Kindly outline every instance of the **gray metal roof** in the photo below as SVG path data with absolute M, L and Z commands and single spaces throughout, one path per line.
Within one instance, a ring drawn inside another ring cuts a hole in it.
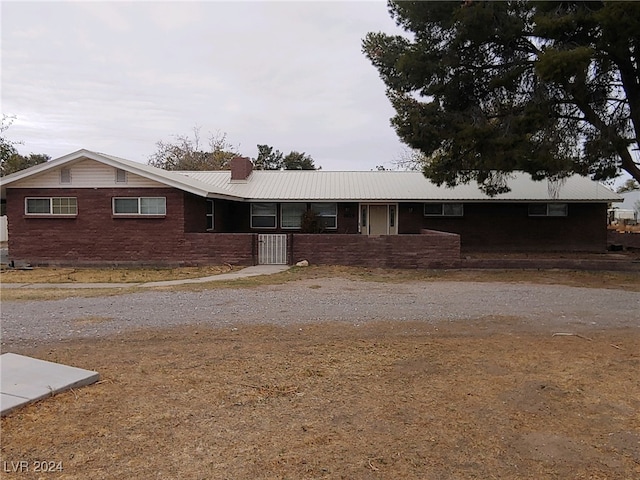
M 373 171 L 356 172 L 338 171 L 254 171 L 245 182 L 231 182 L 231 171 L 168 171 L 137 162 L 87 150 L 80 150 L 73 153 L 1 178 L 0 185 L 4 199 L 6 187 L 25 178 L 42 173 L 47 170 L 85 159 L 90 159 L 117 167 L 156 181 L 200 196 L 251 201 L 281 201 L 285 202 L 306 201 L 419 202 L 432 201 L 555 201 L 618 202 L 623 198 L 601 184 L 584 177 L 575 176 L 565 179 L 554 196 L 547 181 L 533 181 L 528 174 L 514 173 L 508 183 L 512 191 L 491 198 L 480 190 L 475 182 L 450 188 L 433 184 L 419 172 Z
M 556 196 L 547 181 L 533 181 L 528 174 L 520 173 L 513 174 L 508 182 L 511 192 L 491 197 L 484 194 L 474 182 L 452 188 L 435 185 L 418 172 L 376 171 L 361 172 L 327 171 L 254 171 L 245 183 L 231 183 L 229 171 L 208 172 L 174 172 L 211 186 L 212 194 L 219 193 L 238 197 L 248 200 L 283 201 L 466 201 L 593 201 L 604 202 L 621 200 L 620 196 L 601 184 L 584 177 L 573 176 L 560 183 Z

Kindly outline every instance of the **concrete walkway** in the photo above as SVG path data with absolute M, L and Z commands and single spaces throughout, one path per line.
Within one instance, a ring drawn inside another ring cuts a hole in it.
M 58 283 L 2 283 L 1 288 L 13 289 L 17 288 L 40 289 L 56 288 L 69 289 L 84 289 L 127 288 L 138 287 L 145 288 L 171 286 L 190 284 L 196 284 L 217 281 L 225 281 L 246 278 L 263 275 L 269 275 L 285 271 L 290 267 L 287 265 L 256 265 L 233 272 L 215 275 L 199 278 L 150 282 L 126 283 L 80 283 L 76 282 Z
M 0 415 L 4 416 L 13 410 L 27 404 L 66 390 L 77 388 L 94 383 L 99 380 L 99 374 L 96 372 L 32 358 L 12 353 L 0 354 Z

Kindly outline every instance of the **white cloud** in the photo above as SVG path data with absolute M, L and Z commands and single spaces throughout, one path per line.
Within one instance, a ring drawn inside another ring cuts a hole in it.
M 384 2 L 173 2 L 3 3 L 2 32 L 2 111 L 19 117 L 8 132 L 13 139 L 25 141 L 21 150 L 59 156 L 77 148 L 91 148 L 144 162 L 154 150 L 156 141 L 178 134 L 189 134 L 194 125 L 202 126 L 202 132 L 226 132 L 231 143 L 240 145 L 242 153 L 255 157 L 257 143 L 267 143 L 283 151 L 294 149 L 307 152 L 325 169 L 370 169 L 395 157 L 402 148 L 388 122 L 393 112 L 385 96 L 383 82 L 361 52 L 361 41 L 368 31 L 395 31 Z

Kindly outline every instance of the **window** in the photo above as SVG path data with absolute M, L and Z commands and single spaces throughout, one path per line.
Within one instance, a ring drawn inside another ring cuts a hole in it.
M 551 216 L 560 217 L 568 215 L 568 204 L 564 203 L 536 203 L 528 205 L 528 216 Z
M 275 203 L 251 203 L 251 228 L 276 228 L 277 206 Z
M 115 179 L 116 183 L 127 183 L 127 173 L 125 170 L 117 168 L 116 171 L 116 177 Z
M 113 198 L 113 213 L 116 215 L 166 215 L 166 197 L 134 197 L 132 198 Z
M 424 216 L 463 216 L 463 203 L 424 203 Z
M 558 203 L 547 204 L 547 216 L 568 216 L 568 206 L 566 203 L 562 204 Z
M 140 201 L 140 214 L 145 215 L 162 215 L 166 214 L 166 198 L 147 198 L 143 197 L 139 199 Z
M 315 212 L 318 218 L 321 227 L 328 229 L 337 229 L 337 203 L 311 203 L 311 210 Z
M 71 172 L 70 168 L 62 168 L 60 171 L 60 183 L 63 184 L 71 184 Z
M 207 230 L 214 230 L 214 224 L 215 226 L 214 219 L 214 200 L 208 198 L 207 203 L 207 212 L 206 214 Z
M 77 198 L 73 197 L 53 197 L 49 198 L 26 198 L 26 215 L 77 215 Z
M 281 227 L 284 229 L 297 229 L 301 228 L 302 222 L 302 217 L 306 209 L 306 203 L 282 203 L 281 206 Z

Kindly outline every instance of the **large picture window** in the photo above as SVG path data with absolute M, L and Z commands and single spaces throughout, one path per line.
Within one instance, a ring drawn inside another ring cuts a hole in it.
M 327 229 L 337 229 L 337 203 L 311 203 L 311 210 L 316 213 L 319 220 L 321 226 Z
M 306 209 L 306 203 L 283 203 L 281 206 L 281 227 L 284 229 L 300 229 L 302 225 L 302 217 Z
M 166 215 L 166 197 L 122 197 L 120 198 L 113 198 L 113 211 L 114 215 Z
M 424 203 L 424 216 L 449 216 L 458 217 L 463 216 L 464 209 L 462 203 Z
M 534 203 L 528 205 L 528 216 L 545 216 L 562 217 L 568 215 L 568 204 L 564 203 Z
M 277 218 L 277 203 L 251 203 L 251 228 L 276 228 Z
M 25 213 L 28 215 L 77 215 L 77 197 L 50 197 L 48 198 L 27 198 L 25 202 Z

